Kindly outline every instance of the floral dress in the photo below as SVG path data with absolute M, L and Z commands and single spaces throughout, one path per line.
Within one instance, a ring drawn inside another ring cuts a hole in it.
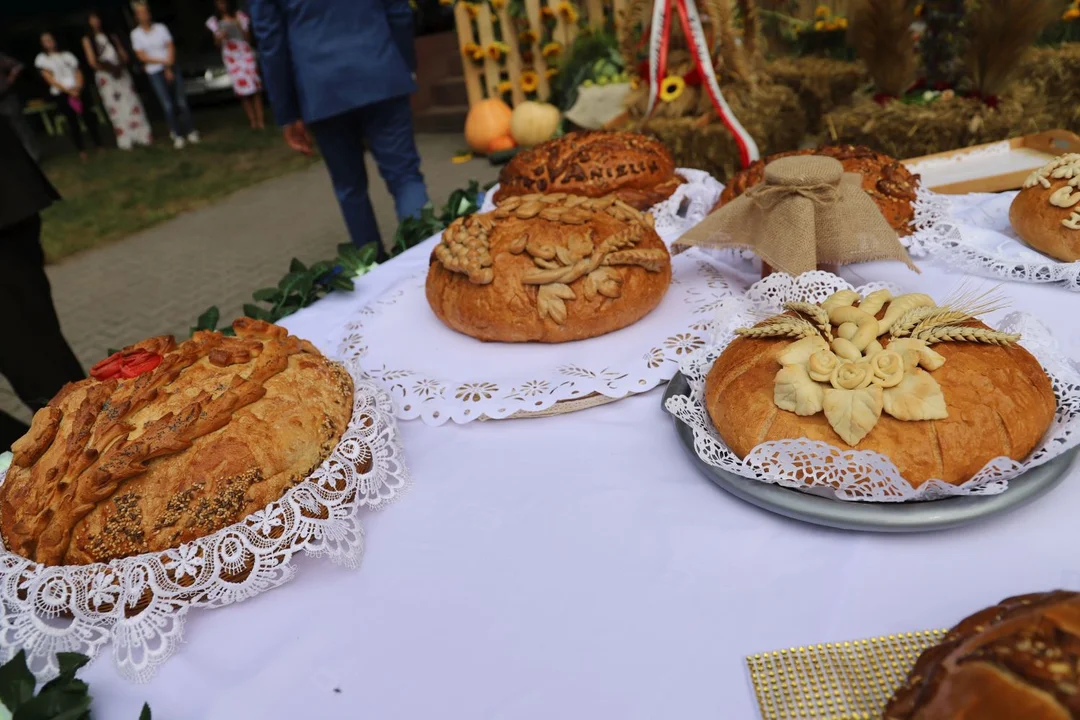
M 99 95 L 113 127 L 118 148 L 129 150 L 135 145 L 150 145 L 152 141 L 151 128 L 147 120 L 141 100 L 135 89 L 131 76 L 126 69 L 121 69 L 118 77 L 105 70 L 95 71 L 95 81 Z M 93 37 L 93 44 L 98 60 L 119 67 L 121 62 L 116 50 L 108 38 L 101 32 Z
M 235 17 L 219 20 L 215 15 L 207 20 L 206 25 L 216 36 L 219 32 L 223 34 L 221 46 L 224 63 L 231 78 L 235 94 L 239 96 L 249 96 L 261 90 L 261 83 L 256 66 L 255 55 L 245 36 L 250 24 L 248 16 L 242 12 L 237 12 Z

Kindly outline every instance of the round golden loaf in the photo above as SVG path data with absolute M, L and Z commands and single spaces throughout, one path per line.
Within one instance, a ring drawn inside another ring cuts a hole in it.
M 804 438 L 828 443 L 844 450 L 870 450 L 888 456 L 914 488 L 933 478 L 957 485 L 969 480 L 989 461 L 1001 455 L 1022 461 L 1037 446 L 1053 420 L 1057 405 L 1050 380 L 1036 359 L 1013 339 L 970 319 L 937 331 L 958 341 L 919 340 L 872 334 L 888 315 L 889 304 L 871 316 L 870 342 L 880 349 L 849 361 L 837 355 L 842 334 L 859 341 L 848 329 L 830 323 L 832 346 L 813 331 L 804 338 L 769 336 L 736 338 L 716 360 L 706 379 L 705 406 L 722 440 L 742 459 L 756 446 L 767 441 Z M 792 311 L 743 333 L 767 333 L 779 319 L 804 322 Z M 857 320 L 856 306 L 839 310 Z M 825 366 L 824 374 L 815 374 L 815 365 Z M 875 376 L 874 366 L 887 369 Z M 907 297 L 929 300 L 925 295 Z M 930 305 L 928 313 L 941 310 Z
M 324 358 L 315 347 L 274 325 L 244 318 L 234 322 L 235 338 L 202 331 L 178 345 L 169 337 L 150 338 L 115 356 L 152 358 L 143 374 L 125 378 L 129 373 L 69 384 L 34 417 L 29 433 L 14 444 L 14 459 L 0 491 L 0 531 L 7 549 L 44 564 L 87 564 L 171 548 L 217 531 L 262 508 L 314 471 L 337 445 L 352 415 L 353 383 L 342 367 Z
M 502 201 L 492 213 L 459 218 L 448 227 L 432 255 L 426 285 L 427 298 L 434 313 L 450 328 L 482 340 L 508 342 L 565 342 L 602 335 L 637 322 L 660 303 L 671 280 L 671 267 L 668 249 L 652 228 L 652 218 L 612 196 L 597 198 L 552 194 L 512 197 Z
M 1069 262 L 1080 260 L 1080 176 L 1080 154 L 1062 155 L 1030 175 L 1010 206 L 1009 215 L 1010 223 L 1020 238 L 1035 249 L 1060 261 Z
M 654 138 L 634 132 L 575 131 L 518 153 L 499 173 L 499 187 L 494 196 L 496 203 L 509 197 L 529 194 L 564 192 L 593 198 L 613 194 L 636 209 L 644 210 L 670 197 L 683 181 L 675 172 L 674 160 L 665 146 Z
M 950 630 L 941 642 L 922 653 L 905 682 L 884 709 L 883 720 L 1072 720 L 1080 716 L 1080 593 L 1057 591 L 1008 598 L 967 618 Z

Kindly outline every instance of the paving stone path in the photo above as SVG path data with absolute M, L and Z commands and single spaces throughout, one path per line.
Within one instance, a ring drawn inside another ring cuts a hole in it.
M 113 244 L 80 253 L 47 268 L 65 336 L 86 368 L 104 356 L 107 348 L 118 348 L 152 335 L 170 333 L 183 338 L 202 310 L 217 304 L 224 320 L 239 316 L 252 291 L 275 283 L 286 272 L 292 256 L 308 263 L 333 257 L 337 244 L 348 240 L 325 167 L 319 165 L 238 191 L 210 207 L 188 213 Z M 439 204 L 452 192 L 470 180 L 491 181 L 498 171 L 481 159 L 457 166 L 449 161 L 462 142 L 459 135 L 421 135 L 417 137 L 430 197 Z M 389 239 L 396 225 L 392 201 L 369 157 L 368 168 L 372 200 L 385 239 Z M 0 377 L 0 408 L 28 419 L 28 414 Z

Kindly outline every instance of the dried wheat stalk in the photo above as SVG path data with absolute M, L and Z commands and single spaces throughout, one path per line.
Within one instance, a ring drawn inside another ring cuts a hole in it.
M 967 68 L 974 86 L 983 96 L 997 96 L 1005 89 L 1024 54 L 1046 26 L 1061 13 L 1060 3 L 1053 0 L 979 0 L 970 5 L 966 19 L 968 41 L 966 57 Z
M 803 338 L 818 335 L 818 330 L 814 325 L 804 318 L 785 315 L 779 316 L 763 325 L 753 327 L 736 329 L 736 334 L 750 338 L 783 337 Z
M 824 337 L 826 341 L 831 343 L 833 339 L 830 320 L 827 312 L 820 306 L 812 303 L 804 302 L 788 302 L 783 305 L 784 309 L 798 313 L 814 324 L 819 331 Z
M 958 326 L 951 327 L 938 327 L 924 332 L 917 336 L 913 335 L 915 339 L 923 340 L 928 344 L 950 341 L 958 341 L 982 343 L 1003 346 L 1012 344 L 1020 339 L 1020 334 L 1005 333 L 985 328 Z
M 902 96 L 911 86 L 915 80 L 917 59 L 912 34 L 909 29 L 914 17 L 915 0 L 855 0 L 849 7 L 849 41 L 865 64 L 875 84 L 880 92 L 897 97 Z

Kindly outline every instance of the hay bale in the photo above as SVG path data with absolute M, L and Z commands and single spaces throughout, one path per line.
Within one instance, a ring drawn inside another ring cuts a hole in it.
M 1066 43 L 1058 47 L 1041 47 L 1031 48 L 1019 64 L 1017 76 L 1045 101 L 1047 110 L 1053 117 L 1054 127 L 1080 132 L 1080 83 L 1076 82 L 1080 74 L 1080 43 Z
M 990 108 L 981 101 L 971 98 L 954 97 L 923 105 L 910 105 L 896 102 L 880 105 L 868 98 L 863 98 L 850 107 L 837 109 L 826 116 L 819 140 L 821 144 L 847 143 L 863 145 L 901 159 L 925 155 L 1052 129 L 1056 120 L 1034 90 L 1027 86 L 1015 86 L 1000 102 L 997 108 Z
M 809 57 L 779 58 L 769 63 L 764 70 L 773 81 L 791 88 L 798 96 L 806 115 L 809 133 L 820 133 L 823 116 L 839 107 L 849 105 L 854 101 L 854 93 L 870 81 L 865 66 L 860 62 L 850 62 L 827 58 Z
M 795 92 L 786 86 L 762 84 L 752 87 L 742 84 L 733 84 L 724 88 L 725 96 L 734 113 L 755 141 L 764 155 L 798 148 L 806 134 L 805 116 Z M 678 166 L 705 170 L 721 180 L 730 177 L 740 166 L 738 149 L 728 130 L 714 116 L 703 126 L 698 117 L 669 118 L 655 117 L 645 125 L 645 131 L 655 135 L 670 148 Z M 709 104 L 707 113 L 715 113 Z

